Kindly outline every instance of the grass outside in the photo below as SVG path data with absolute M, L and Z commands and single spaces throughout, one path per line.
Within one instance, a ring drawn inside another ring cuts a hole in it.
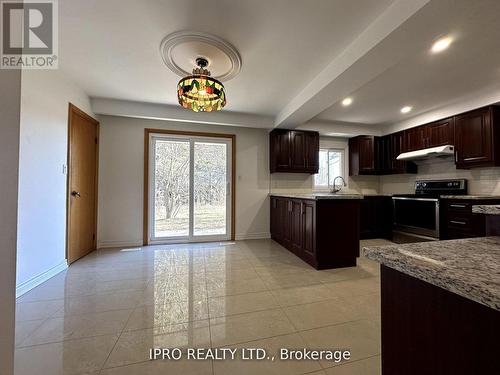
M 194 219 L 194 235 L 203 235 L 224 234 L 226 231 L 226 206 L 213 206 L 209 205 L 195 206 Z M 163 214 L 164 210 L 160 208 L 157 211 L 155 223 L 155 231 L 156 237 L 187 236 L 189 229 L 189 206 L 183 205 L 175 217 L 168 219 L 163 218 Z

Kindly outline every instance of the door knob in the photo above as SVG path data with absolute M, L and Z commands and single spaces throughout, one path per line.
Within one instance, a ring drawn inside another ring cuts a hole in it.
M 71 194 L 72 196 L 77 197 L 81 197 L 81 194 L 80 193 L 76 191 L 72 191 Z

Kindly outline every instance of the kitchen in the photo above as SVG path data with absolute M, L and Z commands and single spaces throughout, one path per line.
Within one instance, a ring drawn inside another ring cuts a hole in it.
M 2 47 L 21 43 L 12 30 L 23 30 L 26 45 L 39 44 L 33 52 L 56 56 L 54 69 L 0 69 L 1 84 L 11 94 L 0 99 L 1 250 L 0 275 L 0 371 L 2 375 L 252 374 L 323 375 L 499 374 L 500 268 L 500 2 L 496 0 L 318 0 L 314 3 L 297 0 L 184 1 L 82 0 L 0 1 L 1 10 L 12 27 L 3 29 Z M 43 27 L 33 29 L 26 18 L 42 14 Z M 18 49 L 1 49 L 15 63 Z
M 340 185 L 334 177 L 331 192 L 300 194 L 271 193 L 271 237 L 317 269 L 339 268 L 356 265 L 360 239 L 382 238 L 403 245 L 371 246 L 363 248 L 362 255 L 381 264 L 382 374 L 463 373 L 491 373 L 498 370 L 500 364 L 496 361 L 500 295 L 496 278 L 500 258 L 498 237 L 500 218 L 500 196 L 469 193 L 468 178 L 420 180 L 419 167 L 461 170 L 496 167 L 500 165 L 500 107 L 489 106 L 381 137 L 360 135 L 349 139 L 349 176 L 415 174 L 413 195 L 388 193 L 361 195 L 341 193 L 346 181 L 340 176 Z M 271 172 L 317 173 L 319 149 L 318 134 L 279 130 L 270 133 Z M 328 228 L 321 227 L 323 222 L 329 222 Z M 471 329 L 471 319 L 478 323 Z M 354 225 L 359 230 L 355 233 L 351 232 Z M 476 343 L 466 347 L 463 342 Z

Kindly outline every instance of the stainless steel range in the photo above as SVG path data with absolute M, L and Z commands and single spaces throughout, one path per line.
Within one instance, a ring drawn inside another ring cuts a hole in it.
M 400 235 L 411 237 L 415 237 L 421 240 L 435 240 L 439 239 L 439 200 L 441 195 L 463 195 L 467 194 L 467 180 L 463 179 L 455 180 L 420 180 L 415 182 L 415 194 L 401 195 L 397 195 L 393 196 L 393 228 L 396 239 Z

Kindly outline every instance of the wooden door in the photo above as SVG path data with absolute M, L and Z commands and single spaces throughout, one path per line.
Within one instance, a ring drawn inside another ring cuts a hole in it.
M 99 124 L 96 120 L 74 106 L 70 104 L 69 108 L 68 145 L 68 180 L 67 255 L 67 259 L 70 264 L 96 249 L 97 201 L 98 136 Z
M 446 145 L 454 145 L 454 118 L 448 118 L 428 125 L 428 147 L 434 147 Z
M 492 132 L 490 110 L 489 108 L 482 108 L 477 110 L 455 117 L 456 145 L 456 164 L 457 168 L 467 168 L 484 165 L 488 165 L 493 159 L 492 140 Z
M 290 154 L 290 134 L 288 131 L 284 131 L 275 134 L 275 141 L 274 154 L 272 157 L 276 158 L 276 169 L 277 171 L 290 169 L 291 165 Z
M 291 165 L 292 169 L 299 170 L 306 170 L 305 140 L 305 136 L 304 132 L 292 131 L 290 137 L 290 144 L 292 149 L 291 158 Z

